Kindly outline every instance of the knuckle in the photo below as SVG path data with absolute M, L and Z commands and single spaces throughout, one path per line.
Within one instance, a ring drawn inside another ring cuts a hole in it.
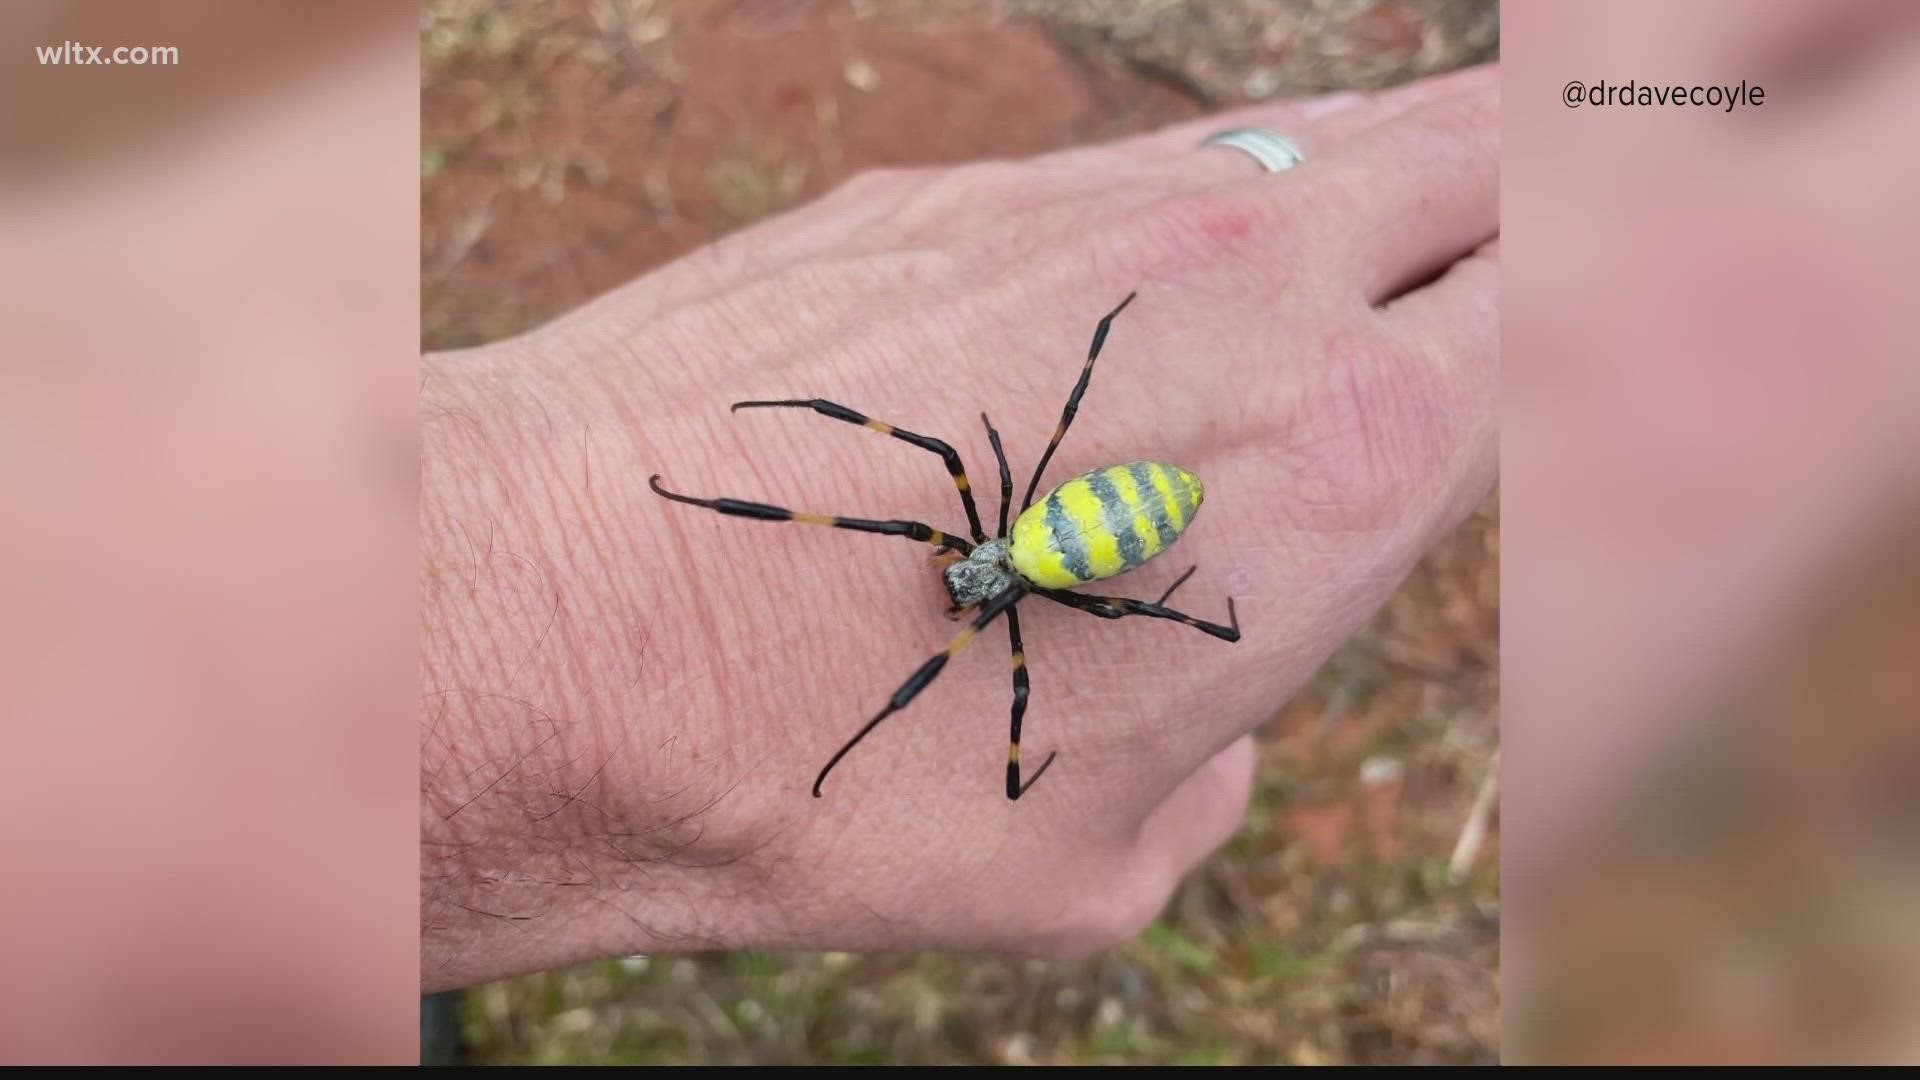
M 1449 410 L 1441 373 L 1416 351 L 1404 348 L 1370 326 L 1339 332 L 1328 340 L 1324 356 L 1286 434 L 1286 449 L 1294 511 L 1306 527 L 1342 532 L 1376 532 L 1397 526 L 1446 460 Z
M 1104 236 L 1118 271 L 1131 277 L 1174 278 L 1229 266 L 1237 275 L 1253 269 L 1260 287 L 1283 286 L 1287 260 L 1278 256 L 1288 245 L 1281 239 L 1296 234 L 1299 218 L 1288 205 L 1267 192 L 1225 191 L 1216 189 L 1170 195 L 1123 216 Z

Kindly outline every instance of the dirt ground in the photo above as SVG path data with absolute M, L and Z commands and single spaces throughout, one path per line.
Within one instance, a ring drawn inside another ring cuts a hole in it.
M 1237 839 L 1182 887 L 1162 918 L 1141 941 L 1082 964 L 984 958 L 722 955 L 613 961 L 476 987 L 461 1002 L 467 1058 L 486 1063 L 1148 1063 L 1494 1062 L 1499 1038 L 1497 818 L 1458 881 L 1448 867 L 1478 797 L 1490 795 L 1497 748 L 1498 506 L 1492 503 L 1427 558 L 1375 621 L 1266 727 L 1256 800 Z M 428 0 L 422 13 L 422 347 L 473 345 L 527 329 L 744 224 L 811 199 L 862 168 L 1012 157 L 1147 129 L 1230 106 L 1337 88 L 1378 88 L 1496 57 L 1499 12 L 1485 0 L 881 0 Z

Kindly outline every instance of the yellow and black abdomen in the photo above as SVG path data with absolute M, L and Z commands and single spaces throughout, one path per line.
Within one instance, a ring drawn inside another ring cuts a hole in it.
M 1192 521 L 1205 495 L 1201 480 L 1181 468 L 1160 462 L 1145 461 L 1100 468 L 1064 482 L 1023 512 L 1013 525 L 1009 539 L 1009 557 L 1014 570 L 1029 582 L 1047 588 L 1064 588 L 1113 577 L 1140 565 L 1171 546 Z

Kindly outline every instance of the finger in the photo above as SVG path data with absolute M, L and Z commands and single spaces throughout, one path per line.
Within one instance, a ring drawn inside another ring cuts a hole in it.
M 1456 429 L 1448 442 L 1455 448 L 1438 472 L 1448 479 L 1440 489 L 1448 493 L 1425 520 L 1433 543 L 1439 539 L 1439 531 L 1452 528 L 1478 505 L 1494 484 L 1498 469 L 1497 403 L 1500 391 L 1499 245 L 1497 238 L 1449 267 L 1437 279 L 1396 299 L 1375 314 L 1388 339 L 1398 343 L 1398 351 L 1437 376 L 1437 383 L 1448 388 L 1429 416 Z
M 1115 145 L 1114 149 L 1151 161 L 1178 163 L 1187 174 L 1227 180 L 1259 176 L 1261 166 L 1240 152 L 1217 147 L 1201 148 L 1202 140 L 1221 131 L 1241 127 L 1262 127 L 1286 138 L 1302 152 L 1303 164 L 1364 132 L 1432 102 L 1482 90 L 1497 83 L 1499 69 L 1489 64 L 1407 84 L 1374 94 L 1341 93 L 1289 102 L 1260 105 L 1229 111 L 1174 126 Z
M 1465 93 L 1429 102 L 1325 152 L 1308 172 L 1303 166 L 1289 196 L 1298 198 L 1321 240 L 1320 250 L 1335 263 L 1330 268 L 1376 304 L 1429 277 L 1497 235 L 1499 214 L 1499 84 L 1490 82 Z
M 1394 299 L 1381 309 L 1380 316 L 1394 338 L 1415 343 L 1428 353 L 1447 358 L 1487 357 L 1497 354 L 1499 339 L 1499 242 L 1497 238 L 1447 268 L 1437 279 Z
M 1136 842 L 1134 857 L 1142 887 L 1170 890 L 1180 878 L 1229 840 L 1244 819 L 1253 785 L 1256 756 L 1252 735 L 1241 736 L 1186 777 L 1145 819 Z
M 1487 65 L 1368 96 L 1345 94 L 1234 111 L 1124 141 L 1049 154 L 1030 161 L 1049 181 L 1024 185 L 1029 210 L 1049 211 L 1066 204 L 1084 212 L 1070 217 L 1073 231 L 1085 230 L 1088 212 L 1100 220 L 1115 220 L 1172 196 L 1223 189 L 1223 204 L 1243 202 L 1242 210 L 1260 212 L 1273 209 L 1272 195 L 1304 184 L 1318 172 L 1318 157 L 1421 108 L 1497 87 L 1497 69 Z M 1199 145 L 1204 136 L 1247 123 L 1282 131 L 1305 155 L 1301 164 L 1279 176 L 1261 172 L 1261 167 L 1241 151 Z M 1302 239 L 1298 229 L 1275 230 L 1289 247 L 1297 247 Z M 1049 223 L 1040 219 L 1032 230 L 1036 236 L 1049 231 Z M 1230 205 L 1221 206 L 1229 217 L 1237 216 Z M 1339 244 L 1342 237 L 1329 236 L 1326 243 Z
M 1284 103 L 1214 114 L 1200 121 L 1190 121 L 1108 147 L 1148 165 L 1190 164 L 1208 136 L 1233 128 L 1260 127 L 1285 137 L 1305 156 L 1399 112 L 1404 97 L 1376 96 L 1349 91 Z M 1211 161 L 1205 171 L 1215 179 L 1245 178 L 1260 167 L 1244 156 L 1232 172 Z

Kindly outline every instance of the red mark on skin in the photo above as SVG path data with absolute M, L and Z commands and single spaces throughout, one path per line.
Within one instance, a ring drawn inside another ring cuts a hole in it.
M 1218 205 L 1205 205 L 1197 215 L 1198 231 L 1207 239 L 1225 247 L 1238 247 L 1253 235 L 1261 216 L 1239 201 L 1223 201 Z
M 1165 280 L 1229 266 L 1237 275 L 1255 271 L 1274 279 L 1260 283 L 1262 288 L 1284 288 L 1287 260 L 1272 258 L 1293 232 L 1277 219 L 1268 199 L 1258 199 L 1242 191 L 1211 191 L 1170 197 L 1140 210 L 1127 225 L 1114 232 L 1122 273 L 1147 280 Z

